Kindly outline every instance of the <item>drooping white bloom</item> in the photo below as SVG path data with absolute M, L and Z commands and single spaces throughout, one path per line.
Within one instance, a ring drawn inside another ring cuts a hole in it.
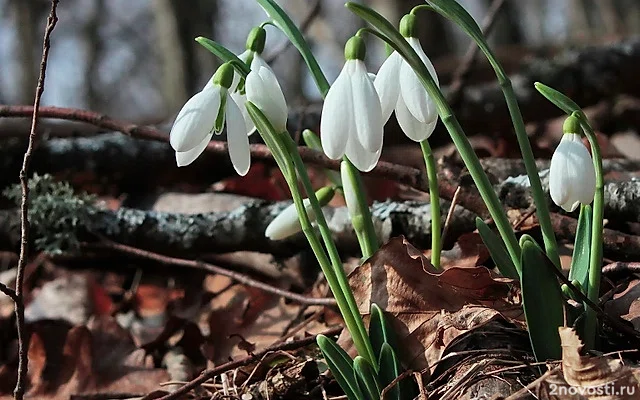
M 302 229 L 296 209 L 295 204 L 291 204 L 282 211 L 267 227 L 265 231 L 265 236 L 271 240 L 281 240 L 291 236 L 303 230 Z M 315 221 L 315 214 L 311 207 L 309 199 L 304 199 L 303 203 L 311 222 Z
M 178 114 L 170 132 L 170 144 L 176 152 L 177 166 L 186 166 L 193 162 L 205 149 L 213 134 L 221 132 L 223 126 L 226 125 L 229 154 L 234 168 L 238 174 L 244 176 L 248 172 L 250 165 L 250 153 L 246 127 L 240 108 L 228 93 L 228 89 L 231 84 L 233 76 L 233 67 L 229 64 L 223 64 L 212 78 L 212 83 L 206 85 L 204 89 L 188 100 Z
M 245 87 L 247 100 L 250 101 L 262 111 L 278 132 L 282 132 L 286 130 L 286 124 L 288 115 L 288 111 L 284 95 L 278 82 L 273 72 L 269 67 L 259 66 L 251 70 L 246 79 Z
M 435 104 L 411 67 L 398 52 L 393 52 L 384 62 L 376 75 L 375 86 L 381 101 L 383 121 L 387 121 L 394 110 L 399 124 L 404 133 L 412 140 L 419 142 L 428 138 L 433 132 L 437 123 L 438 115 Z M 439 85 L 438 77 L 432 63 L 426 55 L 417 37 L 406 37 L 407 41 L 414 49 L 426 66 L 436 84 Z
M 362 60 L 364 56 L 363 41 L 358 37 L 353 37 L 347 43 L 345 49 L 346 61 L 338 77 L 327 93 L 322 111 L 320 129 L 322 146 L 325 153 L 330 159 L 339 159 L 345 154 L 359 170 L 367 172 L 373 169 L 381 154 L 383 139 L 383 128 L 382 111 L 378 94 Z
M 552 157 L 549 174 L 549 180 L 550 194 L 553 202 L 568 212 L 572 212 L 581 204 L 589 204 L 593 201 L 595 193 L 595 170 L 590 153 L 583 143 L 579 134 L 573 133 L 565 133 L 562 138 Z
M 302 229 L 295 204 L 291 204 L 278 214 L 267 227 L 265 231 L 265 236 L 271 240 L 281 240 L 291 236 L 303 230 Z M 335 190 L 331 187 L 322 187 L 315 194 L 321 207 L 329 203 L 335 194 Z M 308 198 L 303 200 L 303 204 L 310 221 L 313 223 L 316 219 L 316 215 Z

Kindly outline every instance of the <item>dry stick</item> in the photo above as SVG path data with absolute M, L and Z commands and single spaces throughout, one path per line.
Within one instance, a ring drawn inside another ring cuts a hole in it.
M 479 51 L 479 48 L 474 41 L 471 42 L 467 50 L 460 65 L 454 73 L 447 97 L 448 101 L 452 104 L 456 104 L 459 100 L 463 88 L 472 68 L 475 63 L 476 57 Z M 482 23 L 482 29 L 486 37 L 488 37 L 493 28 L 497 15 L 505 2 L 505 0 L 494 0 L 491 5 Z
M 38 112 L 41 118 L 50 118 L 81 122 L 87 123 L 100 128 L 111 131 L 117 131 L 132 137 L 153 140 L 168 143 L 170 138 L 168 134 L 150 126 L 142 126 L 110 118 L 103 114 L 79 109 L 56 107 L 41 107 Z M 424 191 L 428 191 L 428 185 L 420 170 L 416 168 L 408 167 L 380 161 L 372 171 L 372 176 L 378 176 L 394 180 L 398 182 Z M 329 169 L 339 170 L 340 161 L 327 158 L 322 152 L 306 147 L 299 147 L 298 151 L 305 162 Z M 33 112 L 33 107 L 21 105 L 20 106 L 0 105 L 0 118 L 7 117 L 29 117 Z M 250 144 L 252 158 L 264 160 L 273 160 L 272 154 L 264 144 Z M 214 153 L 223 154 L 228 152 L 227 142 L 215 141 L 210 141 L 206 150 Z
M 15 302 L 17 301 L 16 291 L 10 288 L 4 284 L 0 282 L 0 292 L 4 293 L 6 295 L 10 298 Z
M 24 396 L 26 383 L 28 365 L 25 332 L 23 286 L 24 280 L 24 273 L 27 261 L 29 233 L 28 208 L 28 200 L 29 192 L 27 175 L 30 163 L 35 140 L 38 117 L 38 112 L 44 87 L 47 62 L 50 46 L 50 36 L 58 20 L 56 11 L 59 0 L 51 0 L 51 12 L 48 17 L 44 35 L 43 49 L 39 75 L 35 96 L 28 145 L 24 155 L 23 163 L 19 175 L 22 192 L 21 201 L 21 232 L 20 251 L 16 277 L 15 301 L 15 310 L 19 351 L 19 359 L 17 380 L 13 396 L 17 400 L 22 400 Z
M 242 284 L 260 289 L 265 291 L 300 303 L 306 305 L 312 305 L 335 306 L 337 302 L 332 298 L 315 298 L 302 295 L 275 287 L 249 277 L 243 274 L 229 270 L 204 262 L 171 257 L 145 250 L 113 242 L 105 239 L 98 245 L 86 245 L 89 247 L 96 247 L 105 248 L 136 256 L 142 258 L 153 260 L 165 264 L 181 266 L 195 269 L 204 270 L 208 272 L 221 275 L 226 276 Z
M 444 243 L 448 232 L 451 220 L 453 216 L 454 211 L 459 199 L 459 196 L 461 188 L 462 187 L 458 186 L 455 191 L 444 223 L 443 231 L 441 237 L 441 243 Z
M 622 318 L 610 315 L 604 312 L 604 310 L 586 296 L 580 290 L 576 288 L 568 278 L 564 276 L 561 270 L 549 267 L 560 280 L 562 283 L 566 284 L 579 299 L 594 310 L 600 317 L 604 317 L 606 319 L 615 327 L 621 331 L 636 338 L 636 340 L 640 341 L 640 332 L 632 327 L 628 326 L 626 322 Z
M 636 262 L 615 262 L 602 267 L 602 274 L 616 274 L 624 272 L 632 273 L 636 273 L 640 272 L 640 263 Z
M 170 394 L 162 397 L 156 400 L 172 400 L 176 399 L 192 390 L 208 380 L 227 371 L 247 365 L 255 361 L 258 361 L 267 354 L 278 351 L 289 351 L 298 349 L 306 346 L 315 343 L 317 334 L 309 337 L 295 341 L 282 343 L 267 348 L 259 352 L 239 360 L 229 362 L 214 368 L 202 372 L 199 376 L 180 388 Z M 335 327 L 320 334 L 327 336 L 334 336 L 342 331 L 342 327 Z M 146 397 L 140 400 L 146 400 Z

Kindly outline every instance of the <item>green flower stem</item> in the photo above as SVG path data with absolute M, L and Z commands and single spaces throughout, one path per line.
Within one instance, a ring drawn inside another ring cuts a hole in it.
M 320 139 L 317 134 L 309 129 L 304 129 L 302 133 L 302 137 L 304 141 L 307 146 L 313 149 L 321 152 L 323 151 Z M 341 188 L 342 184 L 340 174 L 339 172 L 327 169 L 325 169 L 324 172 L 333 185 L 337 188 Z
M 596 180 L 596 189 L 593 204 L 592 229 L 590 263 L 588 278 L 587 296 L 589 300 L 595 304 L 599 303 L 599 296 L 602 267 L 602 242 L 604 207 L 604 181 L 601 152 L 595 133 L 586 116 L 581 110 L 576 110 L 572 114 L 579 119 L 589 142 L 591 147 L 592 157 L 595 170 Z M 585 310 L 585 317 L 584 328 L 585 336 L 584 340 L 587 348 L 594 348 L 595 342 L 597 322 L 597 315 L 595 310 L 588 306 Z
M 339 287 L 345 297 L 348 304 L 349 319 L 353 321 L 345 321 L 360 355 L 370 361 L 373 366 L 377 364 L 367 332 L 363 322 L 354 296 L 349 284 L 348 278 L 344 270 L 342 262 L 331 233 L 319 203 L 316 197 L 304 163 L 291 136 L 287 133 L 280 136 L 284 141 L 283 145 L 287 147 L 303 187 L 307 194 L 316 217 L 316 223 L 318 226 L 333 266 Z M 347 315 L 343 312 L 343 316 L 347 319 Z
M 429 187 L 431 214 L 431 234 L 432 238 L 431 255 L 431 262 L 434 267 L 440 269 L 440 256 L 442 247 L 441 240 L 441 235 L 442 227 L 440 201 L 437 177 L 437 172 L 436 163 L 430 146 L 427 139 L 420 143 L 425 163 Z
M 279 167 L 287 179 L 304 232 L 320 265 L 337 302 L 347 328 L 351 335 L 358 353 L 370 361 L 373 365 L 377 365 L 370 342 L 347 278 L 320 206 L 311 185 L 303 163 L 289 134 L 282 134 L 275 131 L 262 112 L 248 101 L 247 108 L 265 143 L 272 152 Z M 300 51 L 310 69 L 323 96 L 327 93 L 330 86 L 320 69 L 318 64 L 301 34 L 287 15 L 273 0 L 257 0 L 274 21 L 274 25 L 281 29 Z M 297 203 L 300 198 L 295 169 L 298 170 L 311 204 L 317 217 L 323 239 L 331 257 L 330 263 L 313 229 L 303 220 L 309 221 L 306 209 L 301 202 L 301 209 Z M 245 79 L 250 69 L 231 52 L 214 41 L 200 37 L 195 40 L 223 60 L 232 62 L 238 73 Z M 286 137 L 293 146 L 293 151 L 289 151 L 289 144 L 277 139 Z M 291 163 L 291 155 L 297 161 L 294 167 Z
M 532 195 L 536 208 L 536 212 L 542 233 L 546 254 L 557 267 L 561 266 L 555 234 L 551 222 L 547 197 L 543 190 L 531 145 L 527 135 L 522 115 L 510 80 L 506 72 L 489 46 L 479 27 L 463 8 L 453 0 L 438 0 L 434 1 L 428 0 L 436 6 L 418 6 L 411 11 L 422 8 L 437 12 L 460 26 L 476 43 L 485 55 L 494 70 L 505 98 L 524 162 L 525 168 L 529 179 Z
M 479 191 L 498 229 L 510 256 L 519 274 L 521 262 L 520 258 L 521 250 L 510 223 L 502 206 L 468 139 L 439 88 L 435 83 L 426 67 L 415 51 L 396 29 L 384 17 L 367 7 L 349 1 L 346 5 L 350 10 L 373 26 L 377 31 L 369 31 L 391 45 L 411 66 L 436 105 L 439 114 Z
M 323 213 L 295 144 L 287 132 L 277 133 L 265 115 L 251 102 L 246 102 L 247 110 L 267 146 L 276 154 L 288 156 L 280 157 L 282 164 L 281 169 L 285 177 L 293 198 L 303 231 L 308 240 L 332 291 L 358 353 L 368 360 L 375 360 L 371 344 L 365 328 L 336 247 L 325 219 Z M 298 178 L 301 180 L 313 210 L 329 256 L 325 252 L 307 214 L 303 198 L 298 187 Z
M 313 77 L 322 96 L 324 98 L 329 91 L 330 85 L 304 37 L 297 27 L 289 17 L 274 0 L 256 0 L 272 20 L 274 26 L 278 27 L 298 50 L 305 61 L 310 72 Z M 362 239 L 359 235 L 358 238 L 363 255 L 369 252 L 372 247 L 371 244 L 377 241 L 374 229 L 367 229 L 362 235 Z M 360 204 L 366 203 L 366 198 L 362 189 L 356 193 Z M 370 225 L 372 228 L 372 222 L 368 221 L 365 225 Z M 348 161 L 346 156 L 342 158 Z M 353 173 L 360 174 L 357 171 Z M 373 365 L 377 364 L 373 361 Z
M 550 101 L 565 112 L 578 118 L 590 144 L 596 179 L 596 189 L 593 204 L 591 239 L 591 251 L 589 263 L 587 297 L 593 304 L 598 304 L 602 267 L 602 243 L 604 208 L 604 178 L 600 148 L 595 133 L 583 111 L 574 101 L 562 93 L 537 81 L 534 85 L 537 90 Z M 584 335 L 584 340 L 586 348 L 593 348 L 595 343 L 597 320 L 596 310 L 588 306 L 585 310 Z
M 360 174 L 353 164 L 349 161 L 347 157 L 343 158 L 350 178 L 348 183 L 343 181 L 343 185 L 348 184 L 353 185 L 353 189 L 357 199 L 359 215 L 352 218 L 352 222 L 355 230 L 361 242 L 361 246 L 363 258 L 369 258 L 378 250 L 379 245 L 372 219 L 371 213 L 364 192 L 364 188 Z

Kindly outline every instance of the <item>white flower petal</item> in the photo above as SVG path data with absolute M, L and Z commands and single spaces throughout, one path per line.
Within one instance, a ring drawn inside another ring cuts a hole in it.
M 374 84 L 379 96 L 381 102 L 382 118 L 383 123 L 386 123 L 390 117 L 396 105 L 400 90 L 399 80 L 400 72 L 400 67 L 403 60 L 399 53 L 394 51 L 382 64 L 375 78 Z
M 236 92 L 239 83 L 241 79 L 241 76 L 234 69 L 234 73 L 232 83 L 229 89 L 230 92 Z M 237 57 L 242 61 L 246 63 L 249 57 L 251 56 L 252 52 L 251 50 L 246 50 Z
M 366 67 L 363 61 L 353 59 L 355 66 L 351 79 L 353 102 L 353 113 L 352 118 L 355 118 L 356 132 L 360 142 L 364 148 L 373 153 L 382 146 L 383 138 L 383 126 L 381 106 L 379 97 L 374 85 L 367 73 Z
M 236 103 L 232 98 L 227 98 L 226 116 L 228 149 L 231 161 L 237 173 L 242 176 L 246 175 L 250 167 L 250 153 L 248 137 L 246 133 L 246 126 L 240 110 Z
M 355 135 L 351 135 L 348 140 L 346 147 L 346 155 L 357 169 L 363 172 L 369 172 L 376 166 L 381 154 L 382 148 L 380 148 L 374 152 L 370 152 L 364 148 Z
M 549 184 L 551 197 L 554 202 L 565 210 L 570 212 L 575 210 L 580 203 L 585 204 L 589 204 L 593 199 L 595 192 L 595 172 L 590 154 L 580 139 L 580 135 L 574 134 L 564 134 L 552 157 L 549 174 L 550 176 Z
M 209 133 L 202 141 L 202 142 L 192 149 L 184 152 L 176 152 L 176 162 L 178 167 L 186 166 L 189 165 L 199 157 L 203 153 L 212 137 L 214 133 Z
M 395 110 L 396 112 L 396 118 L 402 130 L 408 138 L 414 141 L 420 142 L 430 137 L 434 130 L 437 123 L 437 118 L 435 121 L 427 123 L 423 123 L 415 119 L 415 118 L 409 111 L 401 95 L 399 96 Z
M 257 70 L 252 70 L 247 77 L 245 86 L 247 99 L 256 105 L 266 116 L 278 132 L 282 132 L 286 130 L 286 125 L 288 114 L 288 110 L 284 96 L 275 76 L 270 68 L 261 67 Z
M 428 103 L 433 103 L 426 90 L 409 64 L 403 61 L 400 68 L 400 94 L 403 98 L 407 107 L 414 117 L 421 122 L 427 123 L 432 122 L 438 116 L 434 114 L 436 108 Z M 433 66 L 423 50 L 417 38 L 407 38 L 407 40 L 418 54 L 427 67 L 427 68 L 438 85 L 438 80 Z
M 351 91 L 351 79 L 348 71 L 349 67 L 349 61 L 347 61 L 336 80 L 330 88 L 326 96 L 322 109 L 320 127 L 321 141 L 324 153 L 330 158 L 336 160 L 340 158 L 344 155 L 350 128 L 348 121 L 353 118 L 353 111 Z
M 301 231 L 302 229 L 296 209 L 295 204 L 292 204 L 284 209 L 267 227 L 265 231 L 265 236 L 271 240 L 281 240 L 291 236 Z M 315 221 L 315 214 L 312 209 L 309 199 L 304 199 L 303 202 L 308 215 L 311 222 Z
M 579 174 L 579 179 L 575 183 L 575 192 L 576 200 L 583 204 L 589 204 L 593 201 L 595 194 L 595 170 L 592 158 L 587 148 L 582 141 L 579 135 L 575 135 L 572 139 L 572 141 L 577 144 L 572 148 L 572 152 L 575 163 L 575 167 Z
M 196 94 L 187 101 L 178 114 L 170 132 L 170 143 L 173 149 L 178 152 L 184 152 L 192 149 L 202 142 L 205 136 L 209 134 L 215 123 L 217 113 L 220 106 L 220 96 L 221 90 L 219 86 L 211 86 Z
M 255 53 L 251 64 L 250 66 L 251 70 L 255 70 L 257 71 L 262 67 L 267 68 L 271 73 L 275 75 L 272 69 L 268 64 L 262 57 L 260 54 Z
M 232 92 L 231 96 L 238 106 L 242 114 L 244 121 L 245 121 L 246 131 L 249 136 L 254 133 L 256 129 L 246 107 L 246 103 L 247 99 L 245 95 L 238 92 Z

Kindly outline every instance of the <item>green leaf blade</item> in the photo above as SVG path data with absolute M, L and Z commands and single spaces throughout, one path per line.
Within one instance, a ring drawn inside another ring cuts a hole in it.
M 591 205 L 582 205 L 579 216 L 575 239 L 574 247 L 569 275 L 569 281 L 578 281 L 583 288 L 588 288 L 588 278 L 590 262 L 592 226 L 592 216 L 593 214 Z
M 273 0 L 256 0 L 276 26 L 286 35 L 289 40 L 298 50 L 305 61 L 323 97 L 325 96 L 329 89 L 330 85 L 323 73 L 309 46 L 301 32 L 282 8 Z
M 558 328 L 564 325 L 564 315 L 563 311 L 564 301 L 560 285 L 552 268 L 557 268 L 545 255 L 537 244 L 532 239 L 528 238 L 522 241 L 522 278 L 521 282 L 523 306 L 531 343 L 537 361 L 544 361 L 550 359 L 556 360 L 561 358 L 561 345 Z
M 364 358 L 358 355 L 353 362 L 354 375 L 361 392 L 364 394 L 363 400 L 367 399 L 372 400 L 379 400 L 381 391 L 377 375 L 373 366 Z
M 535 82 L 534 85 L 537 90 L 546 98 L 555 105 L 566 113 L 571 114 L 576 111 L 582 114 L 581 108 L 571 99 L 559 91 L 550 87 L 539 82 Z
M 244 78 L 249 74 L 250 68 L 232 52 L 225 47 L 218 43 L 210 39 L 200 36 L 195 39 L 197 42 L 224 62 L 231 62 L 237 72 Z
M 360 391 L 353 366 L 353 362 L 345 351 L 329 338 L 323 335 L 318 335 L 316 341 L 328 365 L 331 372 L 349 400 L 359 400 L 363 399 L 362 391 Z
M 476 227 L 494 262 L 502 275 L 509 278 L 516 279 L 520 278 L 519 274 L 506 249 L 503 242 L 481 218 L 476 218 Z
M 389 385 L 403 372 L 399 361 L 392 347 L 387 343 L 384 342 L 380 350 L 379 367 L 379 372 L 380 386 L 384 389 Z M 385 399 L 392 399 L 401 400 L 405 398 L 409 398 L 409 393 L 406 389 L 406 385 L 403 385 L 404 382 L 397 382 L 386 394 Z M 405 392 L 401 390 L 405 388 Z

